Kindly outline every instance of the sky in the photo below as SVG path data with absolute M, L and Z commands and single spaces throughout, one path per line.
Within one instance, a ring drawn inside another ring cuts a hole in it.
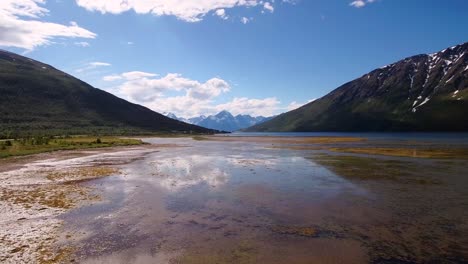
M 468 41 L 468 0 L 208 0 L 0 0 L 0 48 L 27 56 L 51 65 L 99 88 L 135 103 L 141 104 L 161 113 L 170 112 L 185 118 L 216 113 L 225 109 L 234 114 L 244 114 L 269 116 L 291 110 L 323 96 L 343 84 L 361 76 L 374 69 L 413 55 L 434 52 Z

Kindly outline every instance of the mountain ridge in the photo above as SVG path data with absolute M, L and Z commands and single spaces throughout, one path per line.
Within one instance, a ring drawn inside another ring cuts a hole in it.
M 143 106 L 131 103 L 107 92 L 94 87 L 76 78 L 49 65 L 11 52 L 0 50 L 0 137 L 15 135 L 20 136 L 37 133 L 44 134 L 87 134 L 91 133 L 104 134 L 143 134 L 160 132 L 169 133 L 173 132 L 186 133 L 212 133 L 216 131 L 170 119 Z
M 292 111 L 282 114 L 271 120 L 249 128 L 244 131 L 280 132 L 337 131 L 468 131 L 468 42 L 434 53 L 415 55 L 372 71 L 342 85 L 321 98 Z
M 181 118 L 172 113 L 164 113 L 165 116 L 178 120 L 208 128 L 213 129 L 232 132 L 240 130 L 251 126 L 257 124 L 264 122 L 272 118 L 272 117 L 257 116 L 245 115 L 239 114 L 235 116 L 225 109 L 216 114 L 207 116 L 203 115 L 186 119 L 187 118 Z

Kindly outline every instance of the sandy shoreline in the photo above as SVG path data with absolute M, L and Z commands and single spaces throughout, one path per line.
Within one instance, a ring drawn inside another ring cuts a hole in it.
M 118 166 L 135 160 L 149 153 L 157 151 L 157 146 L 122 147 L 88 150 L 60 151 L 2 160 L 0 168 L 0 223 L 1 227 L 0 232 L 0 263 L 52 263 L 68 261 L 70 249 L 66 247 L 59 248 L 55 245 L 59 237 L 63 220 L 59 220 L 59 216 L 70 210 L 90 203 L 99 201 L 99 196 L 93 193 L 92 188 L 86 187 L 80 184 L 81 182 L 120 173 Z

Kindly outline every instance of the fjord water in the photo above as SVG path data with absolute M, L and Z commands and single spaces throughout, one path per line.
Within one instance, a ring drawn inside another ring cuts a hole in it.
M 450 159 L 427 159 L 407 157 L 369 157 L 369 155 L 335 154 L 323 149 L 296 147 L 279 147 L 270 143 L 250 141 L 196 141 L 189 138 L 144 139 L 161 147 L 157 150 L 121 167 L 122 174 L 87 182 L 103 197 L 101 202 L 74 210 L 64 216 L 66 233 L 72 234 L 72 240 L 63 241 L 76 249 L 76 260 L 83 263 L 429 263 L 462 263 L 468 261 L 468 180 L 466 161 L 463 157 Z M 456 138 L 452 137 L 440 144 L 447 148 L 455 148 L 464 141 L 466 135 Z M 372 139 L 383 145 L 400 144 L 385 137 Z M 365 142 L 347 144 L 351 146 L 369 144 Z M 431 147 L 438 142 L 429 140 Z

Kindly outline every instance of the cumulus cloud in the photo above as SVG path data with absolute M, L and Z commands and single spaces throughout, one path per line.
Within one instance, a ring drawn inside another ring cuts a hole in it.
M 151 73 L 136 71 L 121 73 L 102 77 L 104 81 L 112 82 L 116 85 L 110 89 L 113 93 L 130 101 L 136 103 L 143 105 L 158 112 L 170 112 L 182 117 L 191 117 L 195 116 L 213 114 L 223 110 L 227 110 L 234 114 L 245 114 L 270 116 L 286 110 L 280 106 L 280 101 L 273 97 L 258 99 L 247 98 L 243 97 L 239 98 L 235 98 L 230 101 L 223 103 L 216 103 L 220 96 L 231 90 L 231 85 L 226 81 L 219 77 L 214 77 L 204 82 L 194 80 L 184 77 L 180 74 L 176 73 L 171 73 L 161 76 Z
M 375 2 L 375 0 L 358 0 L 351 2 L 350 5 L 351 6 L 358 8 L 360 8 L 366 6 L 368 4 Z
M 224 110 L 228 111 L 235 115 L 240 114 L 249 114 L 255 116 L 271 116 L 277 113 L 281 102 L 277 98 L 273 97 L 261 99 L 251 99 L 243 97 L 241 98 L 235 98 L 231 101 L 227 103 L 216 105 L 215 108 L 217 112 Z
M 158 74 L 137 71 L 127 72 L 118 75 L 104 76 L 103 81 L 109 81 L 124 80 L 117 88 L 118 92 L 127 99 L 140 103 L 148 103 L 158 98 L 163 96 L 163 93 L 173 91 L 180 92 L 180 91 L 184 92 L 186 97 L 196 100 L 203 101 L 209 100 L 220 95 L 230 90 L 230 85 L 225 81 L 217 77 L 209 79 L 205 83 L 194 80 L 188 79 L 177 73 L 170 73 L 163 77 L 157 78 Z
M 246 17 L 242 17 L 240 21 L 242 22 L 240 23 L 246 24 L 250 22 L 250 19 Z
M 153 77 L 158 76 L 157 74 L 145 72 L 137 71 L 133 71 L 129 72 L 126 72 L 120 75 L 124 78 L 128 80 L 134 80 L 149 77 Z
M 221 18 L 225 20 L 229 19 L 228 18 L 228 16 L 226 14 L 225 9 L 219 9 L 215 11 L 215 14 Z
M 188 91 L 187 95 L 192 98 L 194 98 L 200 100 L 206 100 L 211 99 L 218 96 L 222 93 L 228 92 L 230 89 L 230 85 L 225 81 L 219 78 L 213 78 L 202 84 L 201 85 L 197 82 L 196 81 L 196 86 L 190 89 L 188 89 Z
M 96 38 L 96 34 L 79 26 L 76 22 L 70 22 L 70 25 L 65 25 L 41 21 L 41 18 L 48 14 L 49 10 L 39 5 L 45 4 L 46 0 L 2 0 L 0 3 L 0 46 L 22 48 L 20 49 L 31 50 L 39 46 L 52 44 L 54 39 L 58 37 L 71 38 Z
M 201 21 L 206 14 L 213 12 L 222 18 L 225 18 L 225 9 L 237 7 L 250 7 L 261 6 L 265 9 L 271 12 L 274 10 L 271 2 L 260 0 L 205 0 L 201 1 L 187 0 L 170 1 L 164 0 L 147 0 L 143 1 L 129 0 L 76 0 L 76 3 L 80 6 L 90 11 L 95 11 L 103 13 L 107 13 L 118 14 L 132 10 L 138 14 L 152 14 L 158 16 L 174 16 L 181 20 L 189 22 L 196 22 Z M 290 0 L 282 0 L 283 2 L 290 3 Z
M 186 118 L 203 115 L 208 115 L 215 114 L 221 111 L 226 110 L 235 115 L 240 114 L 248 114 L 254 116 L 271 116 L 283 111 L 285 110 L 280 106 L 280 102 L 277 98 L 273 97 L 259 99 L 245 98 L 243 97 L 239 98 L 235 98 L 225 103 L 217 103 L 211 100 L 199 100 L 186 95 L 181 96 L 167 97 L 160 97 L 150 102 L 143 104 L 146 106 L 158 112 L 168 112 L 175 113 L 177 116 Z
M 109 76 L 104 76 L 103 79 L 104 81 L 111 82 L 119 80 L 123 79 L 122 78 L 122 76 L 118 75 L 107 75 Z
M 273 13 L 274 12 L 274 8 L 270 2 L 265 2 L 263 8 L 264 6 L 264 9 L 269 11 Z

